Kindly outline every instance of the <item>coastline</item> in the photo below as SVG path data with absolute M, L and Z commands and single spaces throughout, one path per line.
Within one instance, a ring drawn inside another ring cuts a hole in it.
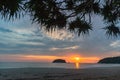
M 18 68 L 4 69 L 0 69 L 0 80 L 119 80 L 120 78 L 119 73 L 120 75 L 120 67 L 104 67 L 100 68 L 101 67 L 97 68 L 93 68 L 79 69 L 70 69 L 54 68 Z

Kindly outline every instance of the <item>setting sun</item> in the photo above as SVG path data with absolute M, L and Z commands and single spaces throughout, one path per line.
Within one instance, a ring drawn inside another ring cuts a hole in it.
M 71 56 L 68 61 L 74 63 L 79 63 L 81 60 L 81 58 L 77 56 L 78 57 L 74 56 Z
M 79 63 L 80 61 L 80 57 L 74 57 L 75 63 Z
M 81 59 L 79 57 L 75 57 L 75 60 L 78 61 Z

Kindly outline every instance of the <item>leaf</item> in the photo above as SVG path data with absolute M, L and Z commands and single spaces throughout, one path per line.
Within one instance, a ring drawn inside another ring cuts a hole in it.
M 106 34 L 110 37 L 111 36 L 115 36 L 116 37 L 120 36 L 120 28 L 115 26 L 116 25 L 112 24 L 111 25 L 104 28 L 102 28 L 106 30 Z
M 2 16 L 2 18 L 8 19 L 16 17 L 15 18 L 21 17 L 20 16 L 20 14 L 23 9 L 23 0 L 0 0 L 0 13 Z
M 78 35 L 79 36 L 82 34 L 89 34 L 89 31 L 92 30 L 91 24 L 88 23 L 84 21 L 79 19 L 80 18 L 75 18 L 77 19 L 73 21 L 68 25 L 70 26 L 69 29 L 70 31 L 74 31 L 74 33 L 77 29 Z

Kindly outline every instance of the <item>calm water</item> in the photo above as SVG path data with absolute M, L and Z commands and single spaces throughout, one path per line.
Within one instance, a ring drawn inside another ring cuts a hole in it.
M 102 67 L 120 67 L 120 64 L 83 64 L 75 63 L 77 64 L 71 63 L 45 63 L 31 62 L 0 62 L 0 69 L 7 68 L 60 68 L 75 69 L 80 69 L 87 68 Z

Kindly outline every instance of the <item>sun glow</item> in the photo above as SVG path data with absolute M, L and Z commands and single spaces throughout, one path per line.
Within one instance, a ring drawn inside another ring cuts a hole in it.
M 75 60 L 78 61 L 81 59 L 79 57 L 75 57 Z
M 80 63 L 81 58 L 79 57 L 71 57 L 71 62 L 76 63 Z

